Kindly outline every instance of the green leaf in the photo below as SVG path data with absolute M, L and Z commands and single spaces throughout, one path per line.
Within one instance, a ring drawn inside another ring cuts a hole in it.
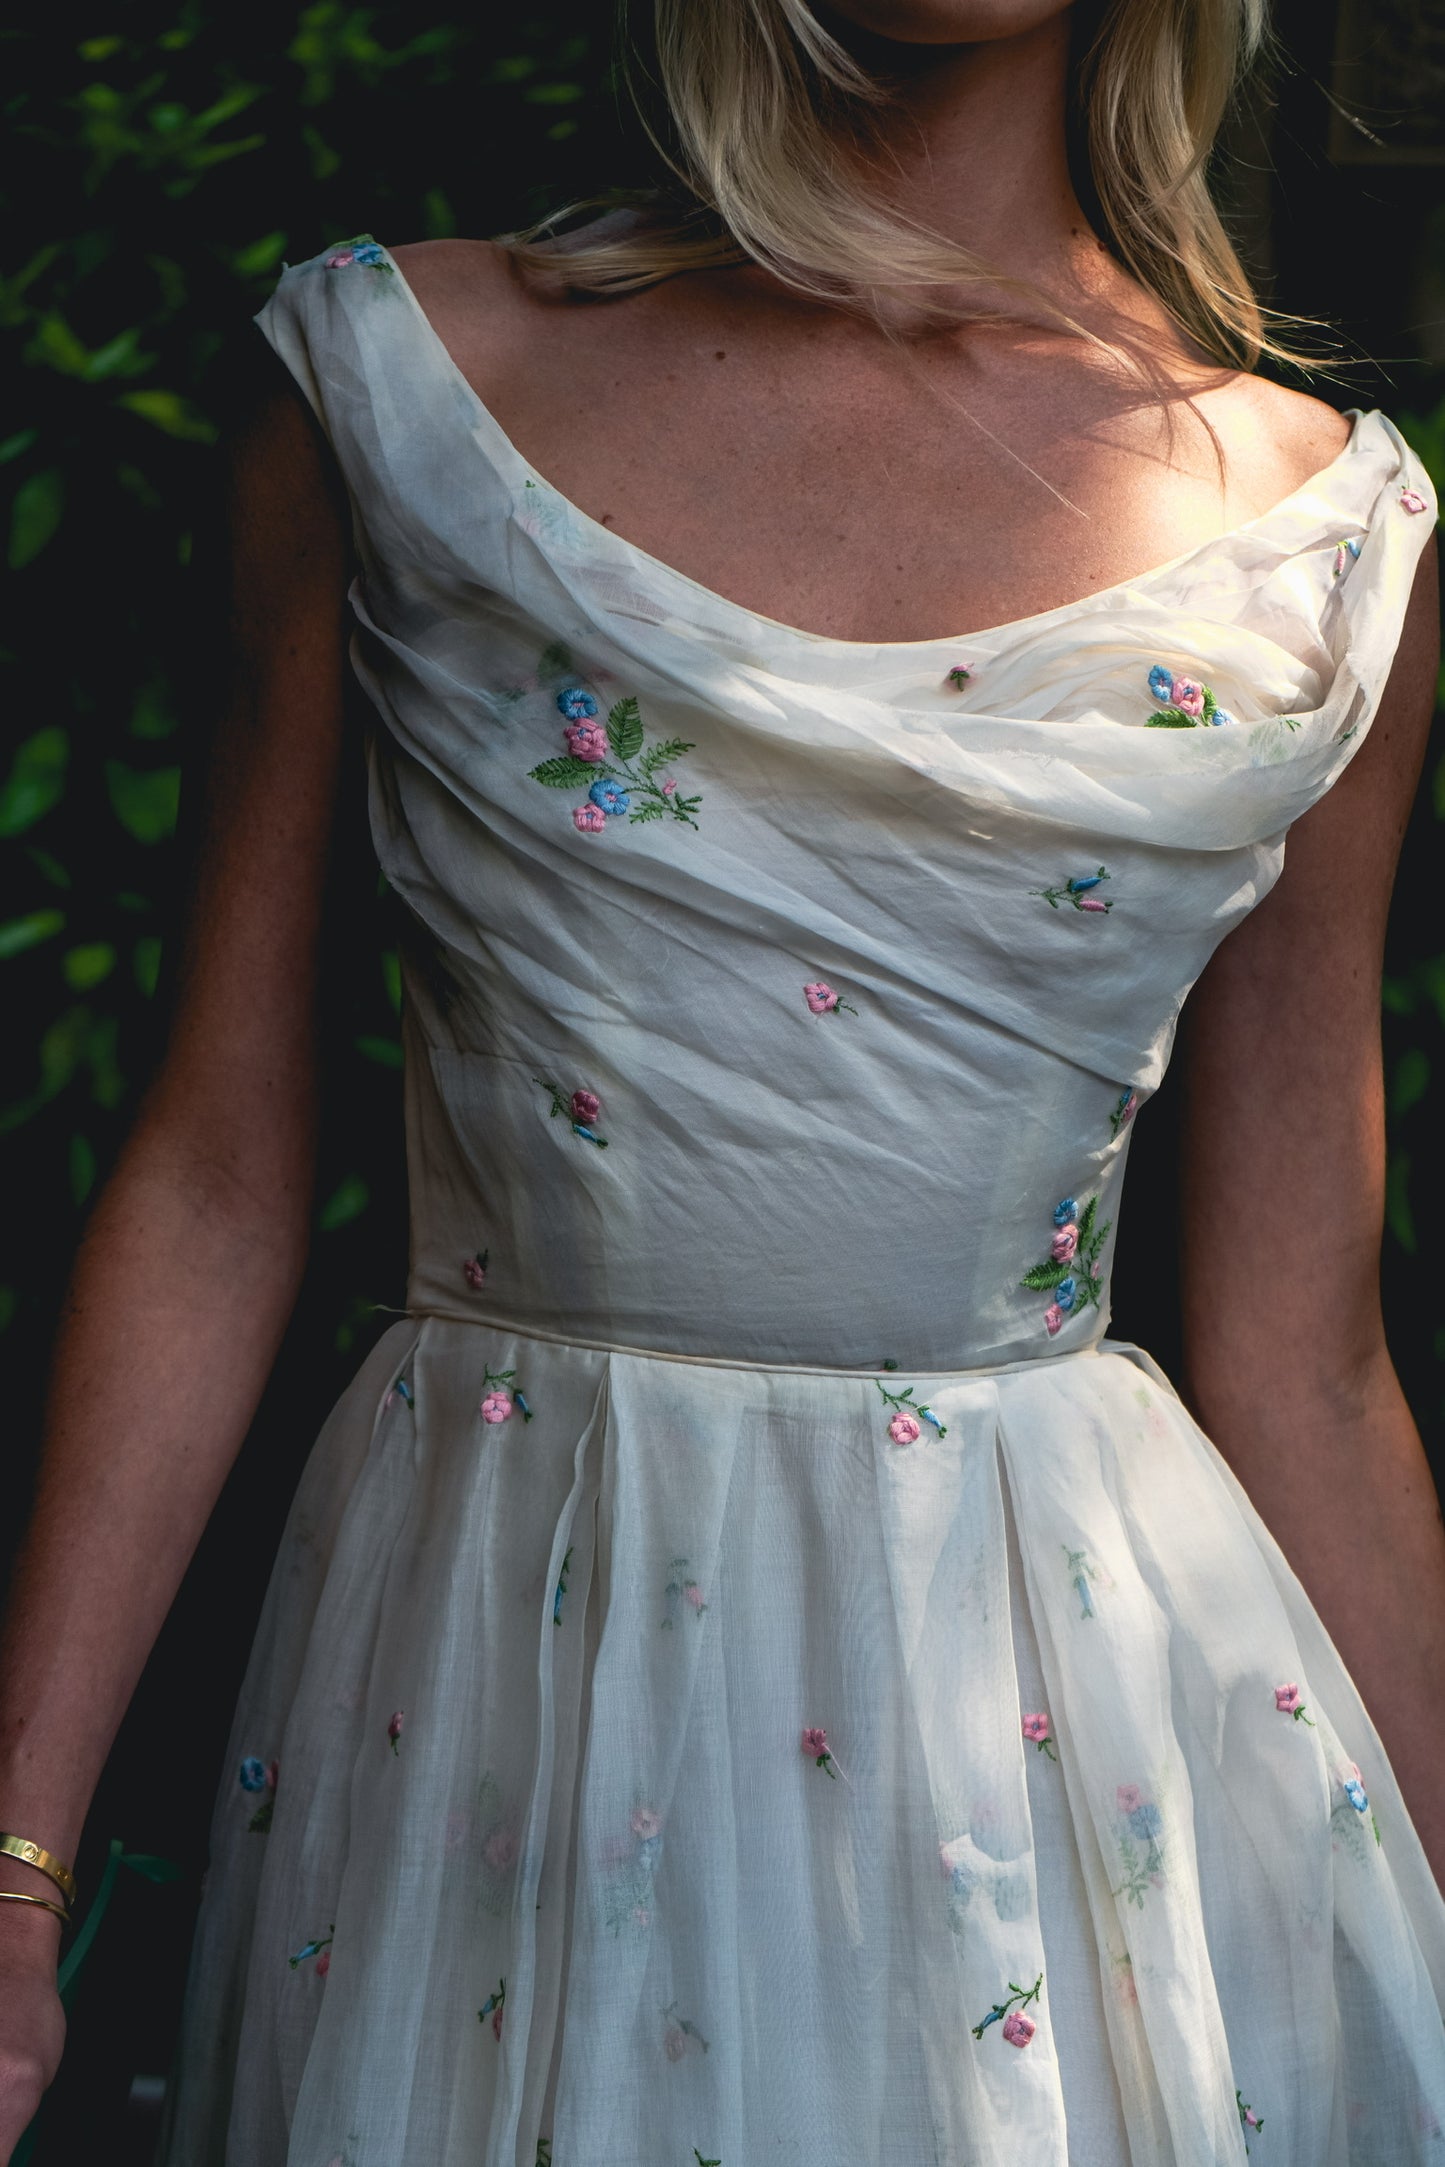
M 63 794 L 69 747 L 67 731 L 53 725 L 34 734 L 18 747 L 9 777 L 0 793 L 0 837 L 10 837 L 23 831 L 48 812 Z
M 283 230 L 277 230 L 233 251 L 231 260 L 234 271 L 243 279 L 268 275 L 277 269 L 287 242 L 287 233 Z
M 66 952 L 62 966 L 67 983 L 74 992 L 86 992 L 101 983 L 113 970 L 116 960 L 116 950 L 106 941 L 77 945 Z
M 150 845 L 167 840 L 174 834 L 179 798 L 180 770 L 178 765 L 143 771 L 133 770 L 114 760 L 105 761 L 105 774 L 111 805 L 119 821 L 137 841 Z
M 398 1069 L 403 1066 L 404 1058 L 400 1042 L 394 1039 L 370 1035 L 361 1035 L 355 1041 L 356 1048 L 368 1059 L 380 1065 Z
M 0 960 L 6 960 L 20 954 L 52 937 L 63 929 L 66 921 L 64 913 L 54 909 L 41 909 L 0 924 Z
M 122 393 L 116 403 L 172 436 L 181 439 L 209 443 L 215 442 L 217 434 L 216 425 L 200 413 L 189 399 L 178 392 L 157 388 Z
M 131 736 L 146 740 L 159 740 L 172 735 L 178 724 L 178 717 L 168 698 L 168 688 L 162 679 L 155 678 L 142 685 L 134 698 L 129 727 Z
M 1422 1049 L 1412 1048 L 1403 1053 L 1398 1062 L 1392 1079 L 1389 1100 L 1389 1111 L 1392 1119 L 1398 1120 L 1424 1099 L 1430 1085 L 1431 1067 L 1428 1055 Z
M 38 440 L 39 431 L 34 428 L 25 428 L 0 441 L 0 464 L 4 464 L 22 455 Z
M 614 705 L 607 717 L 607 733 L 610 745 L 620 759 L 629 760 L 640 751 L 643 741 L 643 728 L 640 717 L 639 702 L 635 696 L 628 696 Z
M 60 468 L 47 468 L 29 476 L 17 488 L 12 504 L 7 559 L 10 569 L 17 570 L 28 564 L 41 552 L 57 530 L 64 508 L 65 484 Z
M 322 1232 L 332 1231 L 356 1219 L 367 1207 L 370 1197 L 368 1183 L 358 1174 L 350 1174 L 342 1180 L 319 1214 L 318 1225 Z
M 1176 729 L 1197 727 L 1197 719 L 1177 708 L 1170 707 L 1155 712 L 1146 723 L 1145 727 Z
M 136 940 L 132 952 L 132 970 L 138 988 L 147 999 L 154 995 L 158 981 L 161 956 L 161 942 L 159 937 L 148 935 Z
M 568 753 L 548 759 L 529 772 L 531 778 L 551 787 L 574 787 L 595 780 L 599 772 L 597 763 L 584 761 Z
M 402 985 L 399 958 L 396 949 L 387 949 L 381 954 L 380 963 L 387 998 L 394 1014 L 400 1015 L 402 1003 Z
M 1078 1221 L 1080 1244 L 1086 1242 L 1092 1232 L 1097 1212 L 1098 1201 L 1097 1197 L 1091 1197 L 1086 1203 Z
M 1022 1286 L 1036 1290 L 1050 1290 L 1058 1286 L 1070 1274 L 1071 1266 L 1058 1262 L 1051 1262 L 1031 1267 L 1020 1282 Z
M 69 1140 L 68 1165 L 72 1201 L 78 1207 L 85 1202 L 93 1186 L 97 1171 L 95 1153 L 87 1137 L 77 1131 Z

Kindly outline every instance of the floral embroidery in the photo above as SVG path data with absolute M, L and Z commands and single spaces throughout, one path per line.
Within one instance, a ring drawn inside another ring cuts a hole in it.
M 1126 1825 L 1126 1832 L 1120 1836 L 1119 1846 L 1126 1879 L 1116 1894 L 1124 1894 L 1137 1908 L 1142 1908 L 1146 1888 L 1161 1885 L 1163 1868 L 1162 1849 L 1158 1839 L 1162 1826 L 1162 1816 L 1157 1805 L 1146 1798 L 1137 1783 L 1118 1786 L 1116 1797 L 1118 1810 Z
M 324 258 L 324 269 L 344 268 L 356 264 L 380 269 L 391 275 L 394 267 L 386 261 L 379 245 L 369 238 L 359 237 L 340 246 Z
M 900 1394 L 890 1393 L 876 1378 L 875 1384 L 885 1403 L 897 1410 L 888 1425 L 888 1435 L 897 1446 L 915 1443 L 921 1434 L 920 1422 L 927 1421 L 942 1439 L 947 1433 L 946 1427 L 928 1405 L 914 1405 L 912 1398 L 914 1387 L 910 1386 Z
M 557 705 L 570 721 L 564 733 L 569 752 L 544 761 L 529 771 L 530 778 L 555 789 L 587 786 L 587 798 L 596 817 L 583 818 L 587 806 L 574 810 L 574 824 L 583 832 L 597 832 L 608 818 L 626 813 L 633 824 L 669 816 L 696 828 L 700 795 L 683 796 L 672 777 L 658 773 L 693 749 L 693 742 L 668 738 L 647 746 L 637 698 L 629 695 L 612 706 L 603 725 L 589 719 L 597 714 L 597 703 L 582 687 L 570 687 L 557 695 Z
M 1112 900 L 1101 898 L 1094 892 L 1100 884 L 1112 877 L 1102 864 L 1095 873 L 1071 876 L 1059 887 L 1028 892 L 1033 896 L 1044 899 L 1056 911 L 1064 903 L 1070 903 L 1078 911 L 1096 914 L 1108 913 L 1113 907 Z
M 1264 2125 L 1262 2118 L 1258 2117 L 1250 2105 L 1243 2101 L 1241 2091 L 1237 2087 L 1236 2092 L 1237 2106 L 1242 2130 L 1252 2130 L 1258 2134 L 1262 2133 Z M 1250 2148 L 1246 2138 L 1245 2149 L 1248 2155 Z
M 1029 1269 L 1018 1284 L 1031 1290 L 1050 1292 L 1054 1297 L 1042 1320 L 1050 1337 L 1060 1330 L 1067 1315 L 1099 1304 L 1102 1276 L 1098 1258 L 1113 1222 L 1097 1223 L 1098 1197 L 1088 1199 L 1081 1212 L 1072 1196 L 1055 1205 L 1053 1215 L 1056 1231 L 1052 1238 L 1049 1259 Z
M 1148 686 L 1152 695 L 1163 704 L 1147 721 L 1146 727 L 1167 728 L 1197 727 L 1201 724 L 1218 726 L 1235 724 L 1236 718 L 1217 702 L 1211 689 L 1201 681 L 1175 674 L 1166 666 L 1157 664 L 1148 672 Z
M 499 1373 L 491 1372 L 489 1366 L 484 1365 L 483 1393 L 478 1409 L 485 1424 L 498 1424 L 510 1418 L 515 1406 L 522 1413 L 524 1422 L 531 1420 L 533 1414 L 521 1389 L 513 1383 L 516 1373 L 513 1369 Z M 510 1384 L 512 1388 L 510 1392 L 505 1388 Z
M 288 1958 L 288 1965 L 294 1970 L 310 1958 L 317 1957 L 330 1950 L 335 1929 L 332 1921 L 325 1936 L 316 1938 L 308 1942 L 299 1950 Z M 319 1975 L 325 1977 L 325 1971 L 319 1963 L 317 1969 Z M 326 1964 L 326 1969 L 329 1969 L 329 1955 Z
M 596 1094 L 588 1090 L 577 1089 L 567 1098 L 551 1080 L 534 1075 L 533 1081 L 550 1093 L 552 1101 L 549 1118 L 564 1117 L 569 1121 L 573 1133 L 601 1148 L 606 1148 L 608 1140 L 596 1133 L 592 1125 L 600 1115 L 601 1103 Z
M 1116 1139 L 1137 1111 L 1138 1103 L 1137 1091 L 1127 1086 L 1121 1093 L 1117 1102 L 1110 1115 L 1111 1137 Z
M 1081 1605 L 1081 1618 L 1091 1619 L 1096 1615 L 1089 1584 L 1108 1585 L 1107 1578 L 1090 1562 L 1087 1551 L 1071 1549 L 1063 1544 L 1068 1568 Z
M 552 2140 L 548 2137 L 539 2137 L 534 2167 L 552 2167 Z
M 1289 1714 L 1297 1721 L 1302 1721 L 1311 1727 L 1315 1727 L 1312 1719 L 1308 1717 L 1297 1683 L 1291 1682 L 1274 1687 L 1276 1711 Z
M 801 1750 L 805 1756 L 813 1760 L 816 1766 L 823 1769 L 832 1778 L 842 1776 L 844 1781 L 849 1781 L 828 1747 L 826 1730 L 819 1727 L 805 1727 L 801 1734 Z
M 678 2004 L 675 2000 L 661 2010 L 665 2028 L 663 2039 L 664 2051 L 669 2061 L 675 2063 L 684 2058 L 692 2045 L 705 2054 L 709 2049 L 709 2042 L 693 2022 L 678 2013 Z
M 970 667 L 959 665 L 949 669 L 946 675 L 945 682 L 956 691 L 962 691 L 973 674 Z
M 688 1561 L 687 1557 L 676 1557 L 669 1563 L 669 1577 L 663 1591 L 668 1613 L 661 1621 L 662 1629 L 669 1629 L 675 1626 L 683 1604 L 697 1617 L 708 1607 L 696 1580 L 687 1575 Z
M 414 1408 L 414 1396 L 410 1385 L 404 1376 L 398 1376 L 386 1396 L 382 1406 L 389 1409 L 398 1398 Z
M 1419 513 L 1428 510 L 1427 499 L 1418 491 L 1411 487 L 1405 487 L 1401 491 L 1398 501 L 1403 509 L 1411 513 Z
M 855 1014 L 859 1012 L 838 995 L 825 981 L 815 981 L 805 984 L 803 989 L 805 1000 L 810 1011 L 816 1014 L 831 1013 L 842 1009 Z
M 494 1916 L 499 1916 L 505 1908 L 512 1874 L 519 1854 L 519 1844 L 496 1781 L 488 1770 L 482 1779 L 478 1795 L 478 1815 L 485 1825 L 480 1848 L 481 1874 L 481 1900 L 485 1909 Z
M 256 1809 L 248 1823 L 248 1832 L 264 1833 L 269 1830 L 273 1818 L 274 1796 L 279 1774 L 279 1763 L 274 1759 L 268 1764 L 262 1763 L 258 1757 L 248 1756 L 241 1762 L 238 1780 L 243 1791 L 253 1794 L 264 1792 L 269 1794 Z
M 1050 1720 L 1047 1712 L 1025 1713 L 1022 1719 L 1022 1730 L 1024 1737 L 1035 1743 L 1036 1747 L 1051 1759 L 1058 1759 L 1053 1747 Z
M 490 1250 L 482 1250 L 464 1261 L 462 1271 L 467 1284 L 474 1291 L 480 1291 L 485 1282 Z
M 629 1818 L 629 1837 L 611 1840 L 603 1853 L 609 1877 L 605 1895 L 605 1921 L 611 1933 L 618 1934 L 625 1926 L 644 1931 L 651 1923 L 654 1882 L 661 1858 L 663 1843 L 661 1816 L 651 1806 L 639 1803 Z
M 696 2167 L 722 2167 L 722 2161 L 718 2159 L 705 2159 L 696 2146 L 694 2152 Z
M 1337 1777 L 1343 1795 L 1333 1806 L 1330 1818 L 1332 1829 L 1360 1864 L 1368 1857 L 1368 1848 L 1363 1835 L 1363 1818 L 1367 1813 L 1376 1845 L 1380 1845 L 1382 1840 L 1377 1818 L 1371 1808 L 1358 1765 L 1351 1760 Z
M 485 2021 L 490 2014 L 494 2037 L 499 2041 L 501 2037 L 505 1998 L 505 1980 L 504 1976 L 499 1979 L 498 1986 L 488 1997 L 478 2012 L 479 2021 Z
M 393 1713 L 388 1726 L 387 1734 L 394 1755 L 399 1757 L 399 1742 L 404 1726 L 404 1710 L 398 1710 Z
M 558 1583 L 554 1594 L 553 1617 L 554 1625 L 560 1626 L 562 1606 L 567 1587 L 567 1579 L 574 1546 L 569 1545 L 562 1561 Z
M 1009 1981 L 1009 1994 L 1005 2001 L 992 2007 L 988 2015 L 972 2029 L 974 2038 L 981 2041 L 984 2031 L 992 2024 L 1002 2021 L 1002 2037 L 1009 2043 L 1019 2048 L 1027 2047 L 1036 2032 L 1035 2020 L 1023 2013 L 1027 2005 L 1038 2001 L 1041 1995 L 1042 1977 L 1041 1971 L 1031 1988 L 1024 1989 Z
M 1336 548 L 1333 563 L 1333 577 L 1339 578 L 1353 561 L 1358 560 L 1362 543 L 1356 538 L 1341 539 Z

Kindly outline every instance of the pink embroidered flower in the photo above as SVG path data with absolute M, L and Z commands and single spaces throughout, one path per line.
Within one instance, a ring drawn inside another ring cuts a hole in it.
M 1094 896 L 1080 896 L 1075 903 L 1075 907 L 1082 912 L 1095 913 L 1107 913 L 1112 905 L 1107 901 Z
M 1204 712 L 1204 687 L 1200 682 L 1183 677 L 1175 677 L 1172 683 L 1170 699 L 1172 705 L 1189 715 L 1198 716 Z
M 807 1005 L 813 1013 L 827 1013 L 838 1005 L 838 994 L 822 980 L 805 984 L 804 993 Z
M 574 825 L 578 831 L 585 833 L 601 832 L 606 827 L 606 816 L 600 807 L 589 802 L 573 809 L 572 816 Z
M 463 1267 L 464 1277 L 469 1287 L 479 1292 L 486 1280 L 486 1263 L 479 1253 L 465 1260 Z
M 1116 1797 L 1119 1812 L 1126 1816 L 1138 1811 L 1144 1802 L 1142 1792 L 1139 1786 L 1131 1783 L 1118 1786 Z
M 1040 1712 L 1024 1714 L 1022 1721 L 1022 1730 L 1025 1737 L 1039 1744 L 1046 1742 L 1051 1736 L 1050 1722 L 1047 1712 Z
M 1001 2035 L 1005 2041 L 1018 2048 L 1026 2047 L 1034 2036 L 1037 2027 L 1034 2020 L 1019 2010 L 1010 2012 L 1002 2021 Z
M 1277 1686 L 1274 1690 L 1277 1711 L 1291 1713 L 1301 1705 L 1301 1695 L 1297 1683 L 1291 1682 Z
M 575 1121 L 591 1124 L 599 1118 L 601 1111 L 600 1098 L 590 1090 L 578 1089 L 571 1094 L 570 1107 L 571 1118 Z
M 636 1836 L 645 1841 L 655 1838 L 661 1831 L 661 1816 L 653 1809 L 643 1806 L 635 1809 L 630 1818 L 630 1827 Z
M 1051 1256 L 1054 1261 L 1066 1262 L 1072 1259 L 1077 1248 L 1079 1231 L 1076 1223 L 1070 1222 L 1058 1229 L 1053 1237 L 1051 1245 Z
M 801 1743 L 804 1754 L 815 1759 L 827 1752 L 827 1736 L 826 1729 L 818 1727 L 808 1727 L 803 1730 Z
M 1065 1318 L 1065 1314 L 1057 1304 L 1050 1304 L 1044 1313 L 1043 1320 L 1047 1331 L 1050 1336 L 1056 1335 L 1061 1328 Z
M 404 1722 L 404 1711 L 398 1709 L 391 1717 L 388 1727 L 387 1734 L 392 1746 L 393 1753 L 399 1755 L 399 1740 L 402 1733 Z
M 664 2035 L 664 2050 L 669 2061 L 676 2063 L 685 2056 L 687 2049 L 686 2035 L 676 2026 L 669 2026 Z
M 492 2027 L 495 2038 L 499 2041 L 501 2036 L 504 2010 L 504 2004 L 498 2003 L 492 2015 Z
M 605 727 L 594 721 L 580 720 L 568 724 L 564 730 L 564 735 L 573 757 L 593 763 L 605 760 L 609 749 Z
M 279 1760 L 273 1759 L 267 1767 L 267 1783 L 272 1790 L 276 1789 L 279 1777 Z
M 894 1443 L 901 1446 L 915 1443 L 922 1433 L 919 1422 L 907 1413 L 900 1411 L 893 1416 L 888 1426 L 888 1434 Z
M 967 683 L 972 673 L 970 667 L 959 665 L 950 668 L 946 674 L 945 682 L 951 686 L 955 691 L 961 691 Z
M 324 259 L 324 268 L 340 268 L 349 266 L 355 261 L 354 250 L 347 248 L 333 252 Z
M 1254 2110 L 1247 2106 L 1243 2110 L 1242 2120 L 1245 2126 L 1258 2130 L 1262 2125 Z
M 1428 509 L 1427 500 L 1420 492 L 1408 487 L 1401 491 L 1399 501 L 1403 509 L 1412 513 L 1420 513 Z
M 699 1611 L 706 1607 L 704 1602 L 701 1588 L 696 1582 L 690 1581 L 685 1584 L 683 1591 L 684 1598 L 690 1606 Z
M 484 1860 L 490 1870 L 499 1874 L 509 1870 L 517 1858 L 518 1846 L 517 1839 L 513 1833 L 504 1829 L 498 1829 L 490 1835 L 484 1847 Z
M 484 1423 L 497 1424 L 507 1420 L 513 1410 L 513 1402 L 511 1396 L 504 1391 L 489 1391 L 480 1402 L 480 1413 Z
M 317 1958 L 315 1965 L 316 1976 L 323 1978 L 328 1974 L 331 1962 L 331 1950 L 323 1950 Z
M 664 797 L 670 797 L 675 794 L 677 787 L 675 779 L 667 776 L 660 785 Z

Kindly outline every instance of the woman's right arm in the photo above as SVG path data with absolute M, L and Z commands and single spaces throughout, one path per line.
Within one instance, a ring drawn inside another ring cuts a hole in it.
M 255 1411 L 295 1298 L 308 1246 L 314 1161 L 317 946 L 343 722 L 351 542 L 344 488 L 318 426 L 288 380 L 272 382 L 268 349 L 266 384 L 227 440 L 225 592 L 214 655 L 204 656 L 215 739 L 196 834 L 192 891 L 167 1050 L 125 1148 L 93 1211 L 78 1254 L 57 1339 L 36 1497 L 0 1636 L 0 1825 L 73 1863 L 89 1801 L 136 1682 Z M 54 1989 L 60 1922 L 36 1905 L 0 1901 L 0 2167 L 8 2160 L 58 2062 L 65 2023 Z M 56 1897 L 55 1886 L 37 1870 L 0 1854 L 0 1888 Z

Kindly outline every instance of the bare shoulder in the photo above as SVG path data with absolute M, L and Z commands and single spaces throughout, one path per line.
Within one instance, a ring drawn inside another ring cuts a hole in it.
M 1280 385 L 1254 374 L 1237 378 L 1238 430 L 1234 450 L 1277 484 L 1272 493 L 1275 499 L 1294 492 L 1335 460 L 1349 441 L 1353 424 L 1325 400 Z

